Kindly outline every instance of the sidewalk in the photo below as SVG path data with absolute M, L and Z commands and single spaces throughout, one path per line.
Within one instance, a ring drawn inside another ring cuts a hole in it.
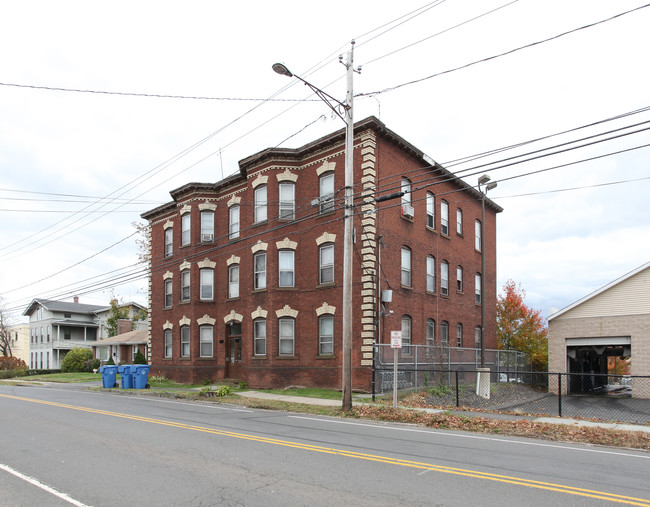
M 492 419 L 517 421 L 515 420 L 523 420 L 540 423 L 585 427 L 596 427 L 626 431 L 636 431 L 650 433 L 650 426 L 644 426 L 627 424 L 605 423 L 587 421 L 568 418 L 523 416 L 498 413 L 452 410 L 420 408 L 412 408 L 408 410 L 417 410 L 432 414 L 441 413 L 447 413 L 469 417 L 482 417 Z M 339 407 L 341 406 L 341 400 L 322 399 L 316 398 L 266 393 L 254 391 L 237 392 L 237 395 L 247 398 L 254 399 L 273 400 L 304 404 L 313 405 Z M 372 404 L 359 400 L 353 400 L 353 405 Z

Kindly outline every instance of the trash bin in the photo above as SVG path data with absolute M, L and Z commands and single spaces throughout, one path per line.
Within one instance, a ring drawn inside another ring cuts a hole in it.
M 133 388 L 133 378 L 131 372 L 133 368 L 133 365 L 121 365 L 117 367 L 121 377 L 121 389 L 129 389 Z
M 149 387 L 149 384 L 147 383 L 149 370 L 150 370 L 150 365 L 133 365 L 131 370 L 134 374 L 133 375 L 133 389 L 144 389 Z
M 116 379 L 117 371 L 118 367 L 113 365 L 104 365 L 106 366 L 101 366 L 99 370 L 102 375 L 103 388 L 110 388 L 117 387 Z

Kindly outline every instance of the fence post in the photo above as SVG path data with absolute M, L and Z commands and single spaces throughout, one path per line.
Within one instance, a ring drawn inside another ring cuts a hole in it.
M 562 377 L 561 373 L 558 373 L 558 416 L 561 417 L 562 415 Z
M 415 374 L 414 387 L 414 391 L 417 392 L 418 388 L 418 354 L 419 346 L 415 345 Z
M 459 407 L 459 372 L 457 368 L 455 371 L 455 377 L 456 397 L 456 407 Z

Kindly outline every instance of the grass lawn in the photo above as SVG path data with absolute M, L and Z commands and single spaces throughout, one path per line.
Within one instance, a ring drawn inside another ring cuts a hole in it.
M 342 394 L 340 391 L 327 389 L 307 388 L 295 388 L 291 389 L 283 389 L 261 390 L 258 391 L 274 394 L 309 397 L 325 399 L 342 400 Z

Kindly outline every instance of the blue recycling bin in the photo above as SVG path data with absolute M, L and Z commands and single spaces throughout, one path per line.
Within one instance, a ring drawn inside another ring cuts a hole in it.
M 102 375 L 103 388 L 110 388 L 117 387 L 116 378 L 118 367 L 113 365 L 104 365 L 106 366 L 101 366 L 99 370 Z
M 133 377 L 130 371 L 133 369 L 133 365 L 121 365 L 117 367 L 121 377 L 121 389 L 129 389 L 133 388 Z
M 150 365 L 143 365 L 139 364 L 137 365 L 133 365 L 131 370 L 133 374 L 133 389 L 144 389 L 149 387 L 147 382 L 148 378 L 148 374 L 150 370 Z

